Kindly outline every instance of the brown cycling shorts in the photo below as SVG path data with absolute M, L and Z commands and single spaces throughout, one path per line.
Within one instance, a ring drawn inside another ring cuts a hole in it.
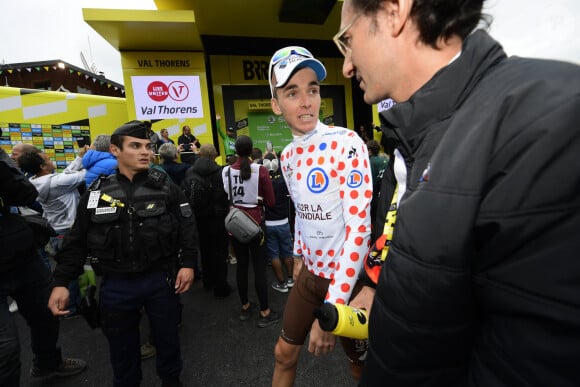
M 303 264 L 301 270 L 292 289 L 289 294 L 284 312 L 282 327 L 281 338 L 289 344 L 298 345 L 303 345 L 314 321 L 314 310 L 323 304 L 329 286 L 330 280 L 316 276 L 307 270 L 306 266 Z M 346 354 L 351 362 L 359 363 L 364 359 L 368 345 L 367 340 L 358 340 L 341 337 L 341 343 Z M 361 286 L 357 283 L 355 286 L 351 298 L 360 291 Z

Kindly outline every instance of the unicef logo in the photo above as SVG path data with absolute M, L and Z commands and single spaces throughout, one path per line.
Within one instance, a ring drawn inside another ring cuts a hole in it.
M 320 168 L 313 168 L 309 173 L 307 177 L 307 185 L 309 190 L 313 193 L 320 193 L 326 190 L 327 186 L 328 188 L 329 181 L 328 177 L 324 170 Z
M 347 179 L 347 186 L 350 188 L 357 188 L 361 186 L 363 182 L 363 176 L 361 172 L 357 170 L 353 170 L 349 175 Z

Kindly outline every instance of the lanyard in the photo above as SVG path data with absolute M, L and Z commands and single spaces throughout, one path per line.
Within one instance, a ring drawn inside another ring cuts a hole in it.
M 394 225 L 396 221 L 397 210 L 398 184 L 397 184 L 391 201 L 390 206 L 387 212 L 385 221 L 383 234 L 385 237 L 385 242 L 382 248 L 381 257 L 381 261 L 384 262 L 386 258 L 391 242 L 393 234 L 394 229 Z
M 382 265 L 386 260 L 393 235 L 394 228 L 398 208 L 397 205 L 398 191 L 399 185 L 397 184 L 389 207 L 386 214 L 383 234 L 378 238 L 369 251 L 364 261 L 364 265 L 365 271 L 370 279 L 376 284 L 378 280 L 378 276 Z

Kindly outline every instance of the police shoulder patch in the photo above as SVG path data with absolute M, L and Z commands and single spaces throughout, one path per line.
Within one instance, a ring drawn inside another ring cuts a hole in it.
M 188 218 L 192 216 L 192 211 L 191 207 L 188 202 L 184 202 L 186 203 L 181 203 L 179 206 L 181 216 Z
M 147 182 L 148 182 L 150 186 L 156 187 L 158 188 L 163 186 L 167 178 L 167 174 L 155 168 L 149 168 L 148 173 L 148 177 Z

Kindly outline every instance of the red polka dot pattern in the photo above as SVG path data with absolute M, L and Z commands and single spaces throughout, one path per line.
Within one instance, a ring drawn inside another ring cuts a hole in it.
M 344 304 L 350 299 L 350 295 L 362 266 L 362 258 L 368 249 L 371 226 L 369 217 L 370 201 L 372 197 L 372 181 L 367 150 L 362 141 L 353 131 L 336 127 L 331 130 L 319 122 L 315 133 L 294 140 L 281 154 L 281 169 L 289 186 L 292 200 L 296 206 L 296 244 L 295 251 L 300 251 L 307 269 L 316 276 L 330 280 L 329 288 L 325 298 L 328 302 Z M 327 181 L 311 179 L 311 171 L 315 168 L 320 168 L 326 176 Z M 355 181 L 352 176 L 362 178 Z

